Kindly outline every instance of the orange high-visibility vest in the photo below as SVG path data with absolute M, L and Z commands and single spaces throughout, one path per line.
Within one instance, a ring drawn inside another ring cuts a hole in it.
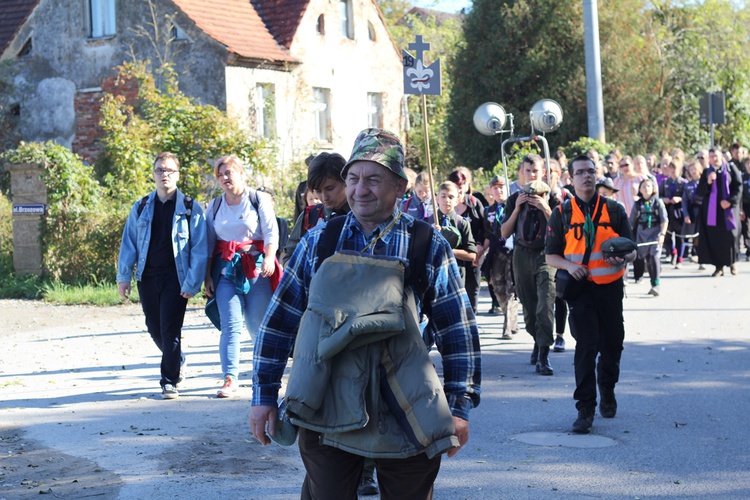
M 595 225 L 595 242 L 586 267 L 589 269 L 589 280 L 597 284 L 607 284 L 615 281 L 625 274 L 625 266 L 612 267 L 605 262 L 601 249 L 602 243 L 611 238 L 620 236 L 612 227 L 606 199 L 599 195 L 594 214 L 601 210 L 601 215 Z M 583 233 L 583 226 L 586 218 L 575 200 L 570 200 L 572 212 L 570 221 L 566 225 L 564 258 L 578 264 L 582 263 L 586 249 L 586 240 Z M 563 214 L 563 205 L 559 205 L 559 211 Z

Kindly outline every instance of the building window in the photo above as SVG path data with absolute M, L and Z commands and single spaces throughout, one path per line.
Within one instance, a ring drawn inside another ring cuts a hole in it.
M 32 38 L 29 38 L 18 53 L 19 58 L 30 55 L 32 53 L 33 47 Z
M 331 99 L 330 89 L 318 88 L 313 88 L 313 100 L 314 120 L 316 139 L 321 142 L 332 142 L 332 134 L 330 105 Z
M 170 37 L 174 40 L 187 40 L 188 38 L 186 34 L 178 25 L 173 23 L 170 32 Z
M 339 8 L 341 32 L 343 36 L 350 39 L 354 39 L 353 14 L 351 0 L 340 0 L 339 4 Z
M 89 34 L 91 38 L 98 38 L 111 36 L 116 34 L 115 0 L 88 0 L 89 10 L 89 20 L 90 32 Z
M 270 83 L 257 83 L 255 90 L 255 126 L 258 137 L 262 137 L 270 140 L 276 136 L 275 85 Z
M 368 104 L 367 108 L 368 118 L 368 127 L 383 128 L 383 93 L 367 93 Z
M 318 17 L 317 22 L 316 29 L 317 33 L 321 35 L 325 35 L 325 18 L 323 14 L 322 14 Z
M 370 22 L 368 20 L 368 36 L 371 41 L 376 41 L 376 34 L 374 25 Z

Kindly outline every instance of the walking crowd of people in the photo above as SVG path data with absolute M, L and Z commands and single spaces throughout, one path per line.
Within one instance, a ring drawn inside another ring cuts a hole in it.
M 480 402 L 481 360 L 476 314 L 502 315 L 501 339 L 510 340 L 519 333 L 519 308 L 533 345 L 528 361 L 540 376 L 554 376 L 552 352 L 565 352 L 566 322 L 575 341 L 575 398 L 577 414 L 571 431 L 586 434 L 592 429 L 597 403 L 602 418 L 614 418 L 618 407 L 615 395 L 624 340 L 623 299 L 626 283 L 638 284 L 648 272 L 650 296 L 661 295 L 662 266 L 697 265 L 713 278 L 736 273 L 743 242 L 745 259 L 750 261 L 750 158 L 741 144 L 732 144 L 727 156 L 716 146 L 689 157 L 680 150 L 631 157 L 614 148 L 601 160 L 593 149 L 568 161 L 561 149 L 551 159 L 527 153 L 516 166 L 516 179 L 494 174 L 485 188 L 474 187 L 471 170 L 458 166 L 443 180 L 405 168 L 403 147 L 398 137 L 383 129 L 364 129 L 357 138 L 349 159 L 332 152 L 308 158 L 308 174 L 297 195 L 293 228 L 275 214 L 273 196 L 266 188 L 250 188 L 242 160 L 231 154 L 215 161 L 213 174 L 222 192 L 204 208 L 178 190 L 179 159 L 171 153 L 159 153 L 153 164 L 154 191 L 134 203 L 122 235 L 117 276 L 119 293 L 127 299 L 135 277 L 148 332 L 161 353 L 160 380 L 163 399 L 177 399 L 187 364 L 180 340 L 187 300 L 204 289 L 208 302 L 205 310 L 220 333 L 218 348 L 222 379 L 217 398 L 235 398 L 239 384 L 243 327 L 254 343 L 251 432 L 264 445 L 293 429 L 306 470 L 301 498 L 350 498 L 358 494 L 381 494 L 383 498 L 430 498 L 443 453 L 453 457 L 469 439 L 469 411 Z M 492 301 L 491 310 L 478 312 L 479 294 L 484 280 Z M 442 356 L 442 383 L 427 353 L 435 347 Z M 277 403 L 288 359 L 294 359 L 281 406 Z

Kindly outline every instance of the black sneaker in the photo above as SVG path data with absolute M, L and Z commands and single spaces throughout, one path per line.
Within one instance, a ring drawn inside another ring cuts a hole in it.
M 165 384 L 162 388 L 162 395 L 163 399 L 174 399 L 178 398 L 179 394 L 177 388 L 172 384 Z
M 599 409 L 600 415 L 604 418 L 614 418 L 616 415 L 617 407 L 617 403 L 614 392 L 615 389 L 599 387 L 600 395 L 600 402 Z
M 379 495 L 379 489 L 377 484 L 373 478 L 363 477 L 358 488 L 357 494 L 360 496 L 370 496 Z
M 573 423 L 572 430 L 574 433 L 581 434 L 589 434 L 592 426 L 594 418 L 594 408 L 586 408 L 578 410 L 578 419 Z

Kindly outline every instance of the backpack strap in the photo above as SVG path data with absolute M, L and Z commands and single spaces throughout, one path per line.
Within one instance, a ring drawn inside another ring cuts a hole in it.
M 335 253 L 337 243 L 340 235 L 343 228 L 346 217 L 336 217 L 329 220 L 325 226 L 319 239 L 316 251 L 317 257 L 317 262 L 315 266 L 315 271 L 317 271 L 323 261 L 331 256 Z
M 249 193 L 249 200 L 251 204 L 257 213 L 259 206 L 259 199 L 257 190 L 248 187 Z M 215 218 L 224 198 L 220 195 L 212 200 L 213 204 L 214 202 L 213 216 L 215 220 Z M 192 198 L 191 200 L 191 209 L 192 207 Z M 186 198 L 186 204 L 187 202 L 187 197 Z
M 405 272 L 405 282 L 413 284 L 424 311 L 425 307 L 424 297 L 429 285 L 426 272 L 426 259 L 434 230 L 431 225 L 421 221 L 415 220 L 410 230 L 411 236 L 409 247 L 407 253 L 409 264 Z M 334 254 L 346 217 L 334 217 L 327 222 L 319 239 L 316 251 L 317 259 L 315 271 L 319 268 L 323 261 Z
M 420 220 L 415 220 L 411 230 L 411 238 L 409 248 L 407 252 L 409 263 L 405 278 L 407 282 L 411 281 L 414 285 L 414 287 L 422 305 L 423 313 L 428 306 L 429 302 L 425 302 L 424 297 L 429 286 L 427 279 L 426 268 L 426 261 L 434 229 L 432 225 Z
M 252 188 L 248 187 L 249 193 L 249 199 L 251 203 L 251 204 L 256 211 L 257 213 L 259 206 L 259 198 L 258 191 Z
M 139 218 L 144 209 L 148 201 L 150 195 L 146 195 L 141 199 L 137 209 L 137 214 Z
M 221 195 L 212 200 L 213 204 L 214 204 L 213 215 L 214 221 L 221 205 L 223 200 Z

